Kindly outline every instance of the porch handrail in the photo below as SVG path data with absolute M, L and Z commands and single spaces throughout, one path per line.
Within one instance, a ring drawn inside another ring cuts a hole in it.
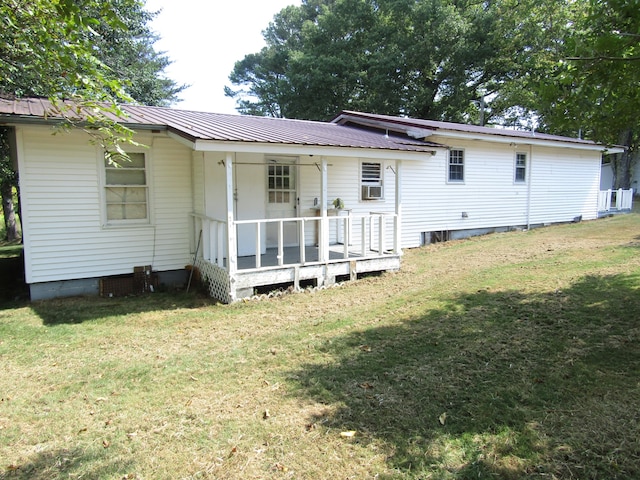
M 633 206 L 633 188 L 627 190 L 621 189 L 616 190 L 612 189 L 603 190 L 599 191 L 598 200 L 598 212 L 607 212 L 613 210 L 631 210 Z M 615 193 L 615 201 L 612 199 Z
M 232 229 L 242 225 L 254 225 L 255 246 L 253 252 L 255 259 L 255 268 L 262 268 L 262 225 L 277 224 L 277 252 L 278 266 L 285 266 L 284 251 L 284 223 L 297 223 L 299 258 L 294 264 L 306 264 L 306 226 L 315 222 L 318 233 L 319 263 L 329 262 L 329 235 L 322 236 L 322 228 L 328 228 L 331 232 L 335 227 L 336 241 L 342 241 L 342 258 L 347 259 L 354 255 L 364 258 L 384 255 L 388 252 L 385 246 L 389 240 L 388 236 L 393 235 L 393 254 L 399 243 L 396 238 L 395 222 L 398 216 L 390 212 L 370 212 L 369 214 L 325 217 L 315 216 L 249 219 L 232 221 Z M 202 240 L 199 255 L 205 260 L 222 268 L 228 268 L 229 262 L 224 262 L 227 254 L 228 221 L 197 213 L 191 213 L 195 242 L 199 237 L 199 233 L 202 229 Z M 360 239 L 352 238 L 351 229 L 358 221 L 361 229 Z M 321 244 L 321 238 L 325 238 L 326 245 Z M 192 253 L 196 250 L 195 243 L 192 247 Z M 393 219 L 393 224 L 389 225 L 389 219 Z
M 395 228 L 390 228 L 387 224 L 387 219 L 394 219 L 394 224 L 397 217 L 396 213 L 378 212 L 371 213 L 373 214 L 324 217 L 315 216 L 309 217 L 289 217 L 237 220 L 233 222 L 234 227 L 241 225 L 255 225 L 255 244 L 254 255 L 256 260 L 255 268 L 261 268 L 261 260 L 262 240 L 261 225 L 278 224 L 277 234 L 278 266 L 285 266 L 284 255 L 284 239 L 283 224 L 288 223 L 297 223 L 298 235 L 299 261 L 294 263 L 306 264 L 305 226 L 311 222 L 315 222 L 319 231 L 318 237 L 320 253 L 319 263 L 328 261 L 329 244 L 323 246 L 320 239 L 327 238 L 322 236 L 323 219 L 327 221 L 327 225 L 333 224 L 342 226 L 343 238 L 343 246 L 342 257 L 347 260 L 350 255 L 350 247 L 352 242 L 351 233 L 351 227 L 354 221 L 360 219 L 361 231 L 360 249 L 357 253 L 362 257 L 371 257 L 371 252 L 375 252 L 377 256 L 385 255 L 385 238 L 391 232 L 394 237 L 393 245 L 399 244 L 395 240 Z M 373 233 L 377 228 L 377 248 L 374 244 Z M 326 252 L 325 259 L 322 252 Z
M 202 249 L 200 254 L 204 260 L 218 265 L 219 267 L 224 268 L 225 246 L 225 239 L 227 228 L 227 221 L 218 219 L 202 214 L 192 212 L 194 235 L 195 242 L 199 237 L 199 232 L 202 231 Z M 193 245 L 192 251 L 195 252 L 197 247 Z

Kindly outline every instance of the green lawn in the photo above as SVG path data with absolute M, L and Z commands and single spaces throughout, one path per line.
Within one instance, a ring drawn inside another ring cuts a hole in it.
M 0 259 L 14 258 L 20 256 L 23 248 L 22 244 L 13 244 L 15 243 L 8 244 L 4 243 L 0 243 Z
M 0 478 L 47 479 L 65 478 L 154 479 L 196 478 L 395 479 L 621 479 L 640 477 L 640 217 L 637 213 L 590 222 L 486 236 L 406 251 L 401 271 L 329 289 L 224 306 L 199 296 L 158 294 L 119 299 L 71 299 L 0 306 Z

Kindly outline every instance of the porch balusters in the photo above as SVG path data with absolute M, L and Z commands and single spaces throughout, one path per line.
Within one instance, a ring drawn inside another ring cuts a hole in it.
M 598 212 L 607 212 L 613 210 L 629 210 L 633 208 L 633 189 L 624 190 L 622 189 L 615 190 L 610 189 L 599 192 L 598 201 Z M 615 192 L 615 204 L 612 200 L 613 195 Z
M 255 235 L 256 239 L 255 248 L 255 268 L 261 268 L 261 223 L 257 222 L 255 225 Z
M 379 233 L 378 246 L 379 247 L 378 252 L 381 256 L 383 254 L 385 250 L 384 246 L 385 234 L 385 218 L 383 214 L 378 215 L 379 220 L 378 235 Z
M 298 232 L 299 244 L 299 254 L 300 264 L 306 264 L 305 237 L 305 219 L 301 218 L 298 223 L 299 228 Z
M 367 233 L 371 228 L 371 219 L 367 222 L 367 217 L 362 217 L 361 220 L 361 257 L 367 257 Z M 367 223 L 369 224 L 369 230 L 367 230 Z
M 345 216 L 347 217 L 343 217 L 343 243 L 344 241 L 343 258 L 348 260 L 349 256 L 350 233 L 349 231 L 349 216 Z M 339 219 L 340 222 L 340 216 Z
M 278 240 L 278 253 L 277 257 L 278 261 L 278 265 L 281 266 L 284 264 L 284 233 L 283 220 L 279 220 L 278 223 L 278 230 L 277 228 L 278 234 L 277 236 Z

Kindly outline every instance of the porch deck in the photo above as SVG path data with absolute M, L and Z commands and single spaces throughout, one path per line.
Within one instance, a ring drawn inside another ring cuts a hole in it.
M 299 247 L 283 247 L 283 257 L 282 266 L 279 261 L 278 252 L 278 248 L 268 248 L 264 254 L 260 255 L 259 268 L 299 265 L 318 262 L 320 257 L 319 247 L 315 246 L 305 246 L 304 262 L 302 261 Z M 252 256 L 242 256 L 238 257 L 238 270 L 256 269 L 256 255 Z M 329 261 L 344 260 L 344 247 L 341 245 L 331 245 L 329 248 Z M 350 250 L 348 254 L 349 259 L 363 258 L 361 254 Z
M 335 283 L 337 278 L 357 279 L 359 274 L 373 272 L 398 270 L 400 266 L 399 225 L 397 214 L 381 213 L 371 213 L 355 219 L 351 216 L 337 217 L 305 217 L 247 220 L 228 222 L 194 214 L 194 232 L 201 231 L 200 235 L 193 237 L 202 239 L 202 250 L 197 248 L 196 265 L 202 278 L 208 285 L 211 296 L 227 304 L 252 295 L 257 287 L 291 284 L 297 290 L 302 282 L 306 285 L 323 286 Z M 275 227 L 277 248 L 265 248 L 265 233 L 269 225 Z M 285 246 L 285 237 L 289 243 L 294 236 L 285 236 L 285 225 L 295 225 L 297 244 Z M 242 240 L 244 255 L 238 255 L 238 239 Z M 342 231 L 342 244 L 338 235 L 330 233 Z M 299 244 L 306 238 L 308 245 Z M 351 234 L 354 229 L 359 234 Z
M 256 256 L 237 257 L 237 270 L 233 273 L 228 272 L 225 260 L 223 267 L 212 263 L 200 257 L 195 264 L 207 282 L 211 296 L 225 303 L 229 303 L 254 295 L 255 288 L 288 284 L 298 291 L 303 283 L 319 286 L 334 284 L 338 279 L 356 280 L 360 274 L 375 272 L 399 270 L 401 254 L 390 252 L 363 257 L 358 253 L 349 252 L 348 259 L 344 255 L 344 248 L 339 245 L 329 249 L 329 259 L 323 262 L 319 261 L 318 247 L 305 247 L 305 263 L 300 263 L 300 253 L 298 247 L 284 248 L 284 262 L 279 262 L 278 249 L 269 249 L 260 256 L 261 267 L 256 267 Z

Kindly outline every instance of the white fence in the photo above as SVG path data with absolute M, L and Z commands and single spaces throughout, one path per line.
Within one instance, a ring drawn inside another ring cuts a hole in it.
M 624 190 L 622 189 L 614 190 L 611 189 L 599 192 L 598 205 L 598 211 L 601 212 L 618 211 L 631 210 L 633 205 L 633 189 Z

